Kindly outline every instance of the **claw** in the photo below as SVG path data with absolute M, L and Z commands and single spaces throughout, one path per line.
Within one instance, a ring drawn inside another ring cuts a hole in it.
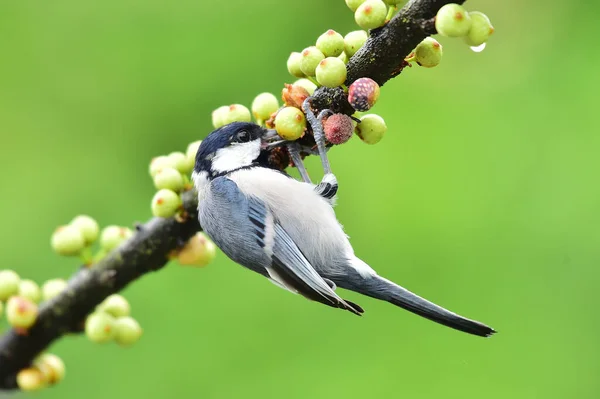
M 320 112 L 318 117 L 315 116 L 311 109 L 310 104 L 311 97 L 308 97 L 303 103 L 302 107 L 306 115 L 306 118 L 311 126 L 323 168 L 325 175 L 330 174 L 331 170 L 329 162 L 326 154 L 327 150 L 325 144 L 325 140 L 323 128 L 322 118 L 332 111 L 328 110 L 324 110 Z

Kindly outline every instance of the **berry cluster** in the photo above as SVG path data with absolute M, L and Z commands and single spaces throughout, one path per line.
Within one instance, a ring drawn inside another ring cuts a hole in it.
M 107 297 L 102 303 L 97 306 L 95 311 L 87 316 L 85 323 L 85 334 L 90 341 L 97 343 L 105 343 L 110 341 L 114 341 L 121 346 L 128 346 L 132 345 L 138 341 L 142 334 L 142 329 L 137 321 L 130 316 L 130 306 L 127 300 L 122 296 L 118 294 L 114 294 Z
M 63 280 L 59 279 L 49 280 L 43 284 L 41 290 L 38 284 L 31 280 L 23 279 L 15 272 L 11 270 L 1 270 L 0 275 L 0 317 L 5 312 L 6 322 L 20 334 L 27 334 L 29 329 L 35 322 L 38 316 L 38 304 L 43 301 L 48 301 L 64 290 L 68 284 Z M 42 354 L 27 368 L 20 371 L 17 376 L 17 383 L 20 389 L 27 391 L 37 390 L 57 383 L 63 379 L 65 374 L 65 367 L 63 362 L 58 356 L 51 354 Z

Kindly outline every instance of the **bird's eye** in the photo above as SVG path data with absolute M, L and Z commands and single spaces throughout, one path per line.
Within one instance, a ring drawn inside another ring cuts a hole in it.
M 245 142 L 249 142 L 251 137 L 250 136 L 249 132 L 248 132 L 244 130 L 242 131 L 240 131 L 237 135 L 237 139 L 238 141 L 243 143 Z

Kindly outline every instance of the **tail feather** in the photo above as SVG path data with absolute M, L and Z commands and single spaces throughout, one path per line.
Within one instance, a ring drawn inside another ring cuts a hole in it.
M 488 337 L 497 332 L 494 329 L 480 322 L 463 317 L 439 306 L 403 288 L 389 280 L 376 275 L 366 278 L 358 274 L 352 273 L 352 278 L 345 281 L 336 281 L 338 286 L 378 299 L 384 300 L 418 315 L 451 328 L 471 334 L 484 337 Z

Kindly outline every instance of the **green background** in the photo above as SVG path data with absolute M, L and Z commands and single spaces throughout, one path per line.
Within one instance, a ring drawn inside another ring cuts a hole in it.
M 83 336 L 63 339 L 50 349 L 66 360 L 68 378 L 61 384 L 36 395 L 40 398 L 354 398 L 377 397 L 420 398 L 596 398 L 600 395 L 597 286 L 600 276 L 600 217 L 598 89 L 597 6 L 593 2 L 523 1 L 468 1 L 467 9 L 486 11 L 497 29 L 485 51 L 476 55 L 459 39 L 439 38 L 445 49 L 442 64 L 435 69 L 412 68 L 384 86 L 375 112 L 385 117 L 389 130 L 381 144 L 369 147 L 356 138 L 329 153 L 341 186 L 337 212 L 358 255 L 385 276 L 450 309 L 494 326 L 500 333 L 488 340 L 452 331 L 387 304 L 349 292 L 343 295 L 367 309 L 363 319 L 301 299 L 230 262 L 221 254 L 207 269 L 185 269 L 174 264 L 129 286 L 125 292 L 145 333 L 134 348 L 90 344 Z M 342 0 L 223 2 L 149 0 L 55 1 L 7 0 L 0 4 L 1 264 L 41 283 L 50 277 L 68 277 L 78 264 L 53 254 L 48 243 L 52 230 L 81 212 L 93 215 L 104 225 L 147 220 L 153 188 L 146 169 L 150 157 L 181 149 L 211 131 L 210 111 L 223 104 L 248 104 L 259 91 L 279 92 L 283 83 L 292 81 L 284 65 L 290 51 L 305 48 L 329 27 L 344 33 L 357 28 Z M 319 163 L 312 158 L 308 165 L 317 178 Z

